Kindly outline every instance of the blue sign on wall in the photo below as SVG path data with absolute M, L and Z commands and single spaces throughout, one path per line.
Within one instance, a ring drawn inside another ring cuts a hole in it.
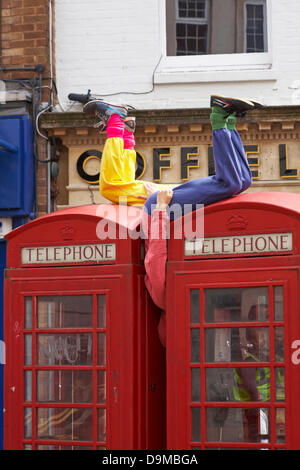
M 35 191 L 33 143 L 33 132 L 32 125 L 27 115 L 20 116 L 0 116 L 0 164 L 1 168 L 0 177 L 0 214 L 3 216 L 12 216 L 29 215 L 32 211 Z

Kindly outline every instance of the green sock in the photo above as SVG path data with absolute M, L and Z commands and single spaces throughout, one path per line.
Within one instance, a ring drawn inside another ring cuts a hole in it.
M 235 113 L 229 115 L 226 121 L 227 127 L 230 130 L 236 130 L 236 117 Z
M 222 109 L 216 106 L 213 106 L 212 109 L 210 116 L 211 126 L 212 124 L 212 129 L 215 130 L 225 128 L 227 127 L 227 123 L 226 120 L 228 116 L 228 113 Z

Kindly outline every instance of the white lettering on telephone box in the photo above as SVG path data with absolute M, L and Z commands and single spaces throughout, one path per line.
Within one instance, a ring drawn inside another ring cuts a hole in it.
M 74 263 L 95 262 L 100 263 L 105 261 L 116 260 L 116 245 L 111 243 L 109 244 L 101 244 L 79 245 L 55 246 L 23 247 L 21 251 L 21 258 L 22 264 L 43 264 L 66 263 Z
M 292 353 L 291 360 L 294 365 L 296 365 L 300 364 L 300 340 L 294 340 L 291 346 L 292 349 L 294 349 L 296 350 Z
M 220 237 L 215 237 L 199 239 L 198 238 L 185 240 L 185 256 L 205 256 L 205 257 L 213 255 L 223 256 L 232 254 L 241 256 L 249 254 L 260 254 L 271 253 L 278 254 L 290 252 L 293 250 L 293 238 L 292 233 L 273 233 L 269 234 L 255 234 Z

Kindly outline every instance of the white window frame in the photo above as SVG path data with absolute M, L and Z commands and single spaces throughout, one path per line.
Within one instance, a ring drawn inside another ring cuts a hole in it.
M 246 9 L 247 5 L 256 5 L 263 6 L 263 10 L 264 18 L 266 18 L 266 1 L 264 0 L 247 0 L 244 4 L 244 51 L 246 54 L 247 36 L 246 30 L 247 26 L 247 20 Z M 264 43 L 266 40 L 267 49 L 269 45 L 267 30 L 268 30 L 266 22 L 264 24 Z M 268 16 L 267 18 L 267 23 L 268 21 Z M 265 42 L 264 44 L 264 49 L 265 47 Z
M 273 68 L 272 33 L 272 14 L 271 5 L 273 0 L 266 0 L 267 16 L 267 36 L 268 52 L 252 53 L 217 54 L 199 55 L 177 56 L 167 56 L 166 15 L 166 0 L 158 0 L 160 20 L 161 54 L 161 59 L 154 76 L 154 84 L 179 83 L 218 82 L 235 81 L 276 80 L 278 75 Z
M 179 23 L 186 24 L 207 25 L 207 49 L 209 46 L 210 26 L 209 21 L 210 9 L 209 2 L 205 1 L 205 16 L 204 18 L 182 17 L 179 16 L 179 5 L 178 0 L 176 1 L 175 10 L 175 20 L 176 24 Z
M 181 21 L 181 20 L 183 21 L 187 19 L 193 22 L 197 22 L 202 23 L 200 22 L 208 21 L 209 13 L 209 2 L 206 1 L 208 0 L 205 0 L 205 16 L 204 18 L 192 17 L 180 17 L 179 14 L 179 5 L 177 0 L 175 6 L 176 16 L 176 20 Z

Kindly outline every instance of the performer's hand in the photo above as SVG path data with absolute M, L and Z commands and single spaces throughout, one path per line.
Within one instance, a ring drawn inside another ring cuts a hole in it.
M 149 182 L 144 182 L 144 185 L 146 192 L 147 195 L 146 196 L 142 195 L 137 196 L 138 198 L 146 200 L 147 199 L 154 193 L 158 191 L 158 187 L 155 183 Z
M 172 189 L 166 189 L 159 191 L 157 197 L 157 203 L 156 208 L 159 210 L 165 210 L 168 205 L 170 202 L 173 196 L 173 192 Z
M 144 182 L 144 186 L 147 194 L 147 198 L 148 198 L 153 194 L 158 191 L 158 187 L 155 183 L 151 182 Z

